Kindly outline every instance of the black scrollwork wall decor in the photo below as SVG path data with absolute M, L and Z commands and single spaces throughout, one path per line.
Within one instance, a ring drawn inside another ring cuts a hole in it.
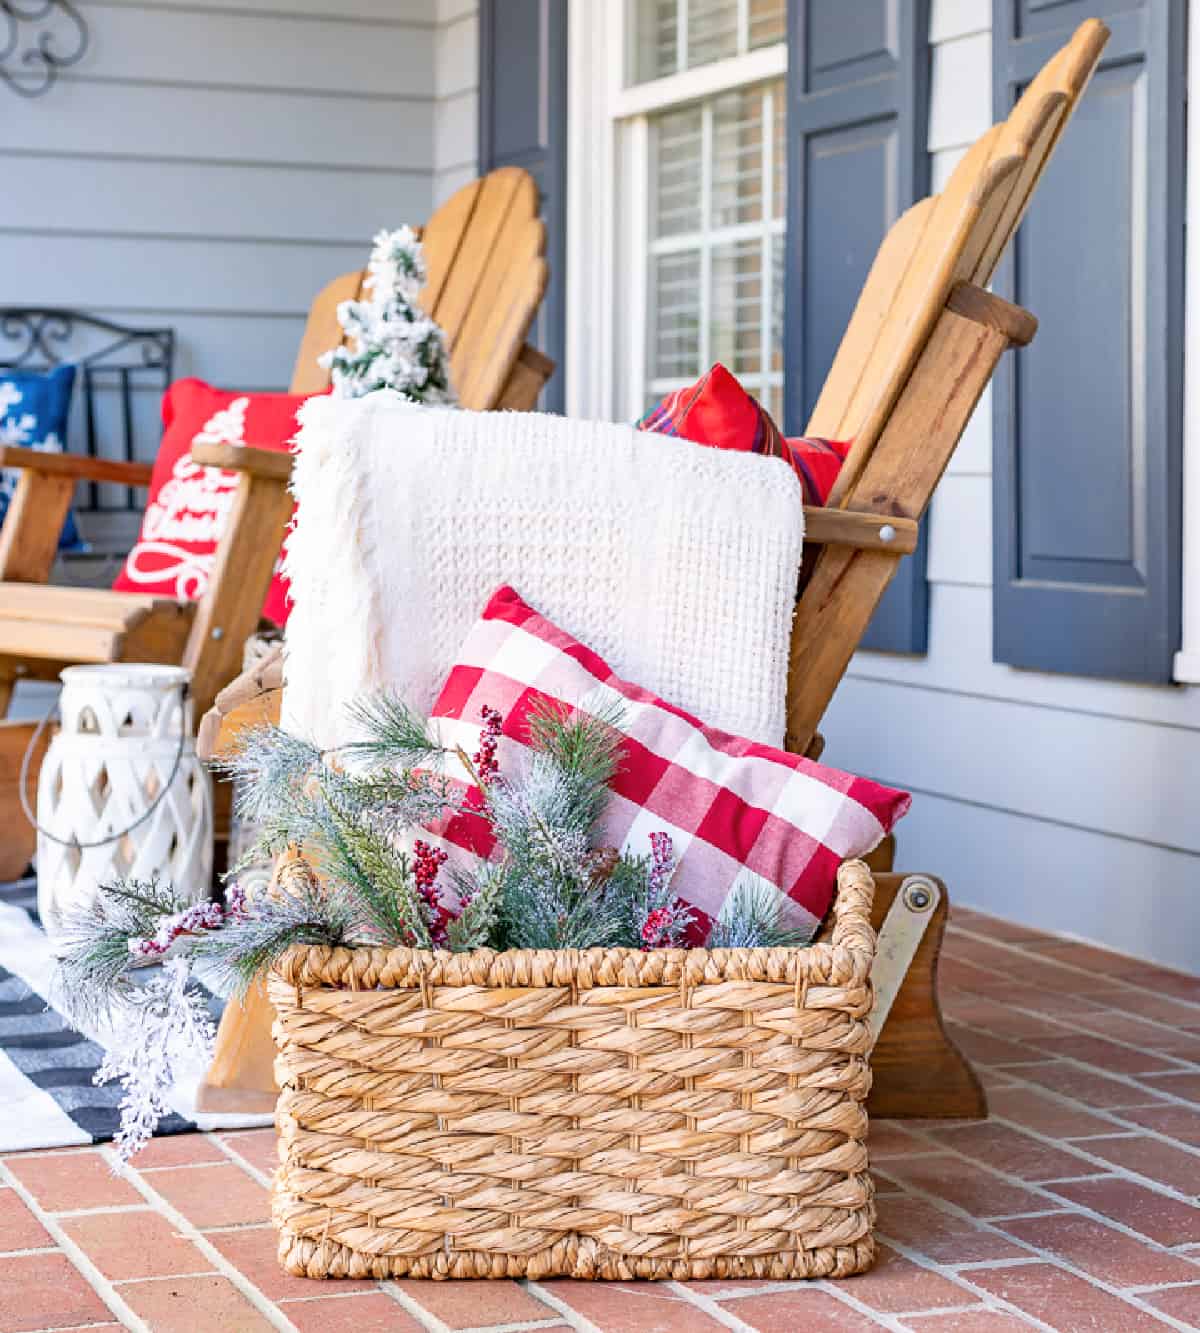
M 0 79 L 19 95 L 29 98 L 40 96 L 52 86 L 61 70 L 77 63 L 87 51 L 89 36 L 87 23 L 69 0 L 0 0 Z

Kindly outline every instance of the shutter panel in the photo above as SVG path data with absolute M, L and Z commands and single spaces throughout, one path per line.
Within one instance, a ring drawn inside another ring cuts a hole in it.
M 788 434 L 802 433 L 878 247 L 891 222 L 928 190 L 928 2 L 921 0 L 789 0 L 788 151 L 788 226 L 785 339 L 785 421 Z M 864 637 L 863 648 L 924 653 L 928 636 L 924 535 L 917 550 L 901 564 Z
M 567 69 L 567 0 L 480 0 L 479 172 L 483 173 L 504 165 L 520 166 L 532 174 L 540 190 L 542 214 L 547 228 L 548 289 L 530 336 L 532 343 L 556 361 L 558 367 L 542 394 L 542 409 L 561 412 L 564 400 L 565 256 Z
M 994 286 L 998 292 L 1029 308 L 1041 321 L 1035 342 L 999 363 L 994 390 L 994 652 L 996 660 L 1023 667 L 1143 681 L 1168 681 L 1180 633 L 1185 5 L 1163 0 L 994 0 L 994 90 L 996 116 L 1006 115 L 1024 86 L 1082 18 L 1096 14 L 1113 29 L 1104 58 L 1051 163 Z

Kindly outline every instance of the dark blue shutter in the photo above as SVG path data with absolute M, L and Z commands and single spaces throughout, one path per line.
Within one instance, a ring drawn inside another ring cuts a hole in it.
M 900 213 L 928 191 L 928 0 L 790 0 L 788 90 L 788 231 L 785 322 L 785 424 L 789 435 L 803 432 L 881 239 Z M 927 641 L 926 545 L 923 535 L 917 550 L 902 562 L 865 635 L 862 646 L 886 651 L 925 652 Z
M 1065 133 L 995 283 L 996 291 L 1030 309 L 1041 321 L 1032 346 L 1001 360 L 994 387 L 994 652 L 996 660 L 1023 667 L 1143 681 L 1168 681 L 1180 633 L 1185 4 L 1166 0 L 993 0 L 994 91 L 996 116 L 1006 115 L 1023 87 L 1084 17 L 1101 16 L 1113 30 L 1103 61 Z
M 538 184 L 547 231 L 547 256 L 550 273 L 549 285 L 530 339 L 537 348 L 556 360 L 557 368 L 541 397 L 544 410 L 562 411 L 564 390 L 565 258 L 567 72 L 567 0 L 481 0 L 479 12 L 480 34 L 479 163 L 481 173 L 510 164 L 528 170 Z

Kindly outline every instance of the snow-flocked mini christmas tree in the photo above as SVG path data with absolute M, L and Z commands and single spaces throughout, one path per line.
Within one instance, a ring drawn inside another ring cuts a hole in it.
M 356 398 L 378 389 L 393 389 L 411 400 L 428 404 L 451 404 L 456 401 L 449 380 L 449 360 L 443 330 L 417 305 L 417 296 L 427 276 L 420 242 L 412 227 L 403 226 L 394 231 L 381 231 L 375 236 L 364 287 L 369 299 L 341 302 L 337 319 L 353 344 L 336 348 L 320 357 L 320 364 L 330 369 L 335 395 Z

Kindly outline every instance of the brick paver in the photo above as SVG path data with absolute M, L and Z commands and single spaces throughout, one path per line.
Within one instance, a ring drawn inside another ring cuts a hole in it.
M 9 1252 L 54 1246 L 54 1241 L 14 1189 L 0 1189 L 0 1254 Z
M 884 1328 L 922 1333 L 1009 1333 L 1035 1327 L 1101 1333 L 1200 1326 L 1200 982 L 970 912 L 955 911 L 946 942 L 945 1013 L 957 1040 L 972 1054 L 992 1103 L 989 1123 L 875 1122 L 869 1142 L 879 1195 L 880 1263 L 872 1273 L 842 1282 L 709 1281 L 692 1283 L 324 1282 L 290 1277 L 278 1267 L 265 1183 L 276 1165 L 273 1131 L 163 1137 L 125 1170 L 108 1147 L 14 1154 L 0 1160 L 0 1333 L 148 1328 L 155 1333 L 250 1333 L 269 1328 L 307 1333 L 414 1333 L 498 1329 L 545 1333 L 696 1333 L 731 1327 L 763 1333 L 847 1333 Z
M 210 1271 L 213 1266 L 194 1245 L 180 1236 L 174 1226 L 158 1213 L 148 1209 L 143 1211 L 100 1212 L 62 1219 L 62 1227 L 71 1240 L 83 1250 L 106 1278 L 116 1281 Z
M 30 1330 L 63 1329 L 78 1325 L 109 1320 L 110 1310 L 85 1278 L 63 1254 L 28 1254 L 0 1257 L 0 1313 L 5 1333 L 25 1333 Z

